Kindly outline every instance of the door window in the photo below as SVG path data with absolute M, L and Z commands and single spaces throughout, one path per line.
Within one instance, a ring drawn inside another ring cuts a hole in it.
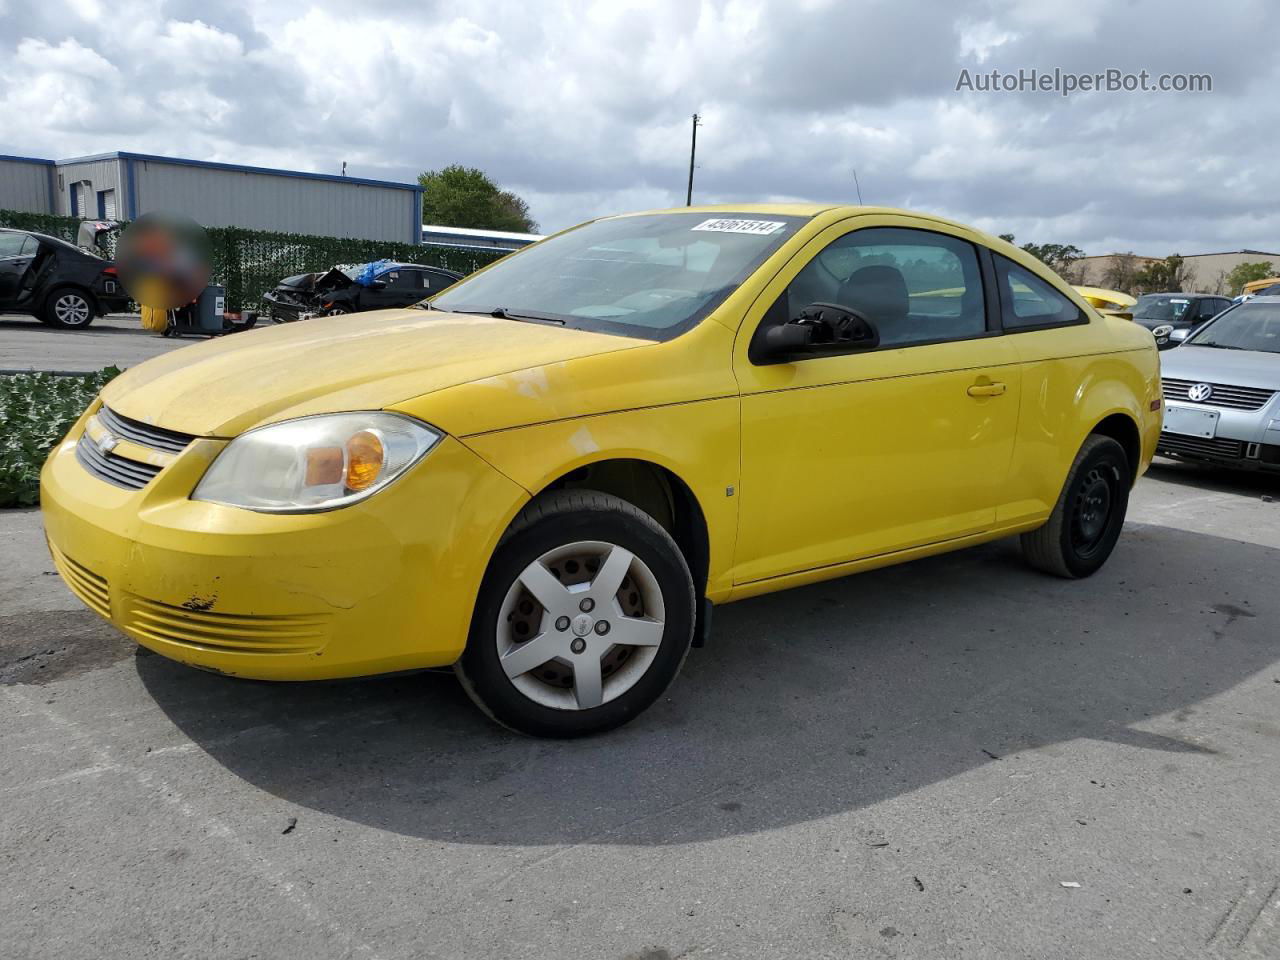
M 1087 322 L 1086 316 L 1073 302 L 1048 282 L 1003 256 L 994 255 L 996 274 L 1000 292 L 1002 324 L 1006 330 L 1039 329 Z
M 27 242 L 30 238 L 26 234 L 20 233 L 6 233 L 0 232 L 0 258 L 7 258 L 21 256 L 26 252 Z
M 824 248 L 795 276 L 766 319 L 766 326 L 794 319 L 809 304 L 829 303 L 859 311 L 874 323 L 879 333 L 881 349 L 972 338 L 983 335 L 987 329 L 984 294 L 978 258 L 974 246 L 960 239 L 928 231 L 900 228 L 868 228 L 847 233 Z

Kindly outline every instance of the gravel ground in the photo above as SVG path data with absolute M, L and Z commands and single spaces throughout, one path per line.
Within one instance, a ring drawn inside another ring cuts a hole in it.
M 447 673 L 325 684 L 273 685 L 207 675 L 141 652 L 80 606 L 52 574 L 35 511 L 0 512 L 0 903 L 0 952 L 10 958 L 341 957 L 421 958 L 932 957 L 1136 958 L 1280 957 L 1280 664 L 1280 482 L 1162 464 L 1135 491 L 1130 524 L 1110 565 L 1090 581 L 1067 583 L 1027 571 L 1008 542 L 728 606 L 718 612 L 711 647 L 694 653 L 665 700 L 623 731 L 583 742 L 537 742 L 498 731 L 470 706 Z

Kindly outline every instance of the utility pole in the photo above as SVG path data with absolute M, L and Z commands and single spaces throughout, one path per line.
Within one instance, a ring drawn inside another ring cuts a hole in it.
M 696 131 L 701 122 L 699 114 L 695 113 L 692 117 L 692 128 L 690 160 L 686 206 L 692 206 L 692 194 L 694 174 L 696 149 Z

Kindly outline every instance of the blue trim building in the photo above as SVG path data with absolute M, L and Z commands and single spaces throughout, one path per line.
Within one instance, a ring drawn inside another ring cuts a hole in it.
M 118 151 L 57 161 L 0 156 L 0 209 L 20 209 L 90 218 L 114 209 L 117 217 L 131 219 L 153 210 L 184 214 L 206 226 L 235 226 L 279 232 L 415 243 L 420 241 L 422 187 L 418 184 Z M 43 203 L 33 210 L 32 170 L 43 176 Z

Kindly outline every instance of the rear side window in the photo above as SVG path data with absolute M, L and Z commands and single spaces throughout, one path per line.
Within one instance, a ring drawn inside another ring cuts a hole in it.
M 993 254 L 1000 293 L 1002 324 L 1006 330 L 1038 329 L 1088 322 L 1084 312 L 1051 284 L 1010 260 L 998 254 Z
M 27 242 L 30 238 L 26 234 L 18 233 L 0 233 L 0 257 L 14 257 L 22 255 L 27 251 Z M 33 248 L 28 252 L 34 252 Z

